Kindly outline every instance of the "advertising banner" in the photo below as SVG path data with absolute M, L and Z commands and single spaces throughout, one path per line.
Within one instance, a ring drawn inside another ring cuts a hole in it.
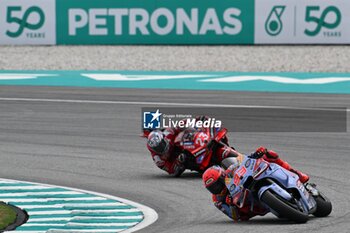
M 97 0 L 0 0 L 0 44 L 108 44 L 112 45 L 135 44 L 167 44 L 171 45 L 180 44 L 276 44 L 350 44 L 350 27 L 347 22 L 350 22 L 350 0 L 344 0 L 233 0 L 190 0 Z
M 256 0 L 256 10 L 255 25 L 255 44 L 294 44 L 298 43 L 305 44 L 343 44 L 350 43 L 350 28 L 349 24 L 350 20 L 350 1 L 346 0 L 307 0 L 303 1 L 297 0 Z
M 0 0 L 0 44 L 56 44 L 56 21 L 55 0 Z
M 59 26 L 57 28 L 57 43 L 60 44 L 250 44 L 254 43 L 254 0 L 222 0 L 218 1 L 210 0 L 193 0 L 189 1 L 185 0 L 130 0 L 126 1 L 106 0 L 57 0 L 57 21 Z

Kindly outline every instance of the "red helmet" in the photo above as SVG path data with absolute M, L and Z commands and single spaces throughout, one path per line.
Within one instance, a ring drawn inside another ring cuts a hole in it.
M 203 173 L 203 174 L 202 178 L 205 186 L 212 194 L 218 194 L 222 192 L 226 186 L 225 185 L 225 179 L 226 173 L 225 175 L 225 170 L 219 166 L 213 166 L 209 168 Z

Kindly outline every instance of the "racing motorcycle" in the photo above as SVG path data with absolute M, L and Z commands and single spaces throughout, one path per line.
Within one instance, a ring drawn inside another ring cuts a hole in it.
M 270 163 L 261 158 L 255 159 L 245 156 L 240 156 L 236 158 L 226 158 L 222 163 L 222 167 L 230 171 L 228 176 L 225 180 L 225 184 L 229 191 L 234 205 L 240 208 L 249 204 L 253 210 L 253 205 L 257 205 L 264 207 L 266 212 L 270 212 L 280 218 L 285 218 L 293 221 L 297 223 L 304 223 L 308 221 L 308 216 L 311 214 L 317 217 L 324 217 L 329 215 L 332 210 L 332 205 L 329 199 L 322 193 L 318 190 L 314 184 L 304 184 L 299 181 L 299 177 L 295 174 L 274 163 Z
M 186 129 L 178 134 L 175 139 L 174 143 L 178 151 L 186 155 L 186 160 L 185 165 L 186 169 L 193 170 L 202 173 L 209 167 L 213 165 L 220 165 L 223 159 L 215 156 L 216 151 L 218 147 L 228 146 L 227 132 L 227 128 L 221 128 L 209 127 L 207 128 L 190 128 Z M 142 137 L 147 137 L 150 132 L 144 132 Z

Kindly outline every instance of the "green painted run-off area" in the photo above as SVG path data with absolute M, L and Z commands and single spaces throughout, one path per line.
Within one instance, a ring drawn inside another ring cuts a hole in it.
M 231 72 L 158 72 L 136 71 L 0 71 L 0 85 L 17 85 L 40 86 L 58 86 L 81 87 L 133 88 L 171 89 L 194 90 L 215 90 L 238 91 L 277 92 L 319 93 L 350 94 L 350 74 L 344 73 L 253 73 Z

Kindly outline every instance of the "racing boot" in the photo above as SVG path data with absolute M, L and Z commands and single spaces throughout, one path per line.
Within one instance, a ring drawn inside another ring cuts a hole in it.
M 302 172 L 291 167 L 288 163 L 283 160 L 279 158 L 279 156 L 276 152 L 272 150 L 268 150 L 265 148 L 260 147 L 260 148 L 257 149 L 257 151 L 264 151 L 263 159 L 269 162 L 275 163 L 288 170 L 298 175 L 300 180 L 302 183 L 306 183 L 309 179 L 309 176 L 306 174 Z
M 176 177 L 182 176 L 181 175 L 186 169 L 184 165 L 180 163 L 176 162 L 174 165 L 173 170 L 174 170 L 174 174 L 172 174 Z

